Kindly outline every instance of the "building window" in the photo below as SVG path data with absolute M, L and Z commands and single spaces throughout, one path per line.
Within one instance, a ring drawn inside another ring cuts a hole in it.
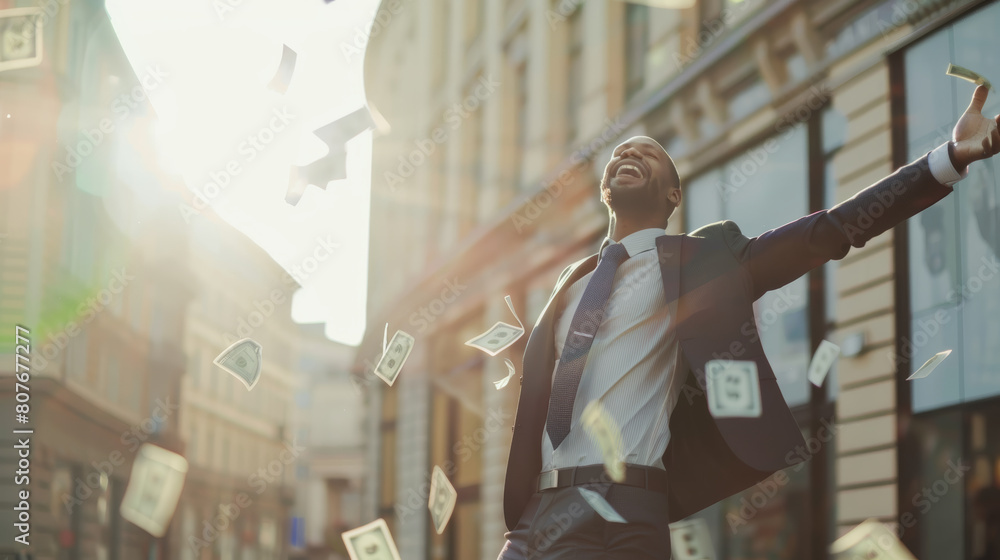
M 969 175 L 947 197 L 907 221 L 908 277 L 899 277 L 900 286 L 909 286 L 909 328 L 899 333 L 897 364 L 899 378 L 907 377 L 933 355 L 944 350 L 953 351 L 928 377 L 905 383 L 913 415 L 901 440 L 899 508 L 901 539 L 917 558 L 975 560 L 1000 557 L 1000 379 L 1000 270 L 1000 173 L 995 158 L 970 164 Z M 975 86 L 955 80 L 942 80 L 926 69 L 956 61 L 987 76 L 1000 74 L 1000 60 L 987 54 L 1000 46 L 1000 40 L 990 30 L 1000 23 L 1000 3 L 991 3 L 922 39 L 894 60 L 903 77 L 906 116 L 904 156 L 911 162 L 950 139 L 951 130 L 967 106 Z M 982 112 L 989 116 L 1000 111 L 1000 100 L 991 94 Z
M 567 101 L 566 105 L 567 115 L 567 144 L 574 145 L 579 131 L 579 123 L 584 93 L 584 83 L 583 79 L 584 65 L 584 32 L 583 9 L 578 7 L 570 16 L 568 22 L 569 38 L 567 54 Z
M 630 99 L 644 87 L 646 56 L 648 49 L 648 41 L 649 21 L 648 16 L 649 8 L 642 4 L 626 4 L 626 32 L 625 67 L 626 99 Z
M 699 175 L 685 184 L 685 226 L 688 231 L 722 220 L 734 220 L 746 237 L 753 237 L 807 215 L 810 209 L 809 126 L 800 124 Z M 747 518 L 745 504 L 760 500 L 758 486 L 722 501 L 698 515 L 707 522 L 721 558 L 754 557 L 764 550 L 794 558 L 810 557 L 811 537 L 819 520 L 829 520 L 815 506 L 811 463 L 801 463 L 783 472 L 788 480 L 771 496 Z M 818 419 L 829 415 L 828 407 L 815 411 L 811 405 L 812 387 L 805 377 L 811 355 L 812 334 L 810 326 L 809 276 L 804 276 L 780 289 L 766 293 L 753 305 L 761 341 L 782 393 L 806 439 Z M 760 154 L 767 154 L 764 163 L 759 163 Z
M 995 264 L 1000 256 L 1000 174 L 993 159 L 971 164 L 969 176 L 949 196 L 908 221 L 911 328 L 901 350 L 911 373 L 936 353 L 949 349 L 954 352 L 930 376 L 911 384 L 913 412 L 917 412 L 1000 395 L 1000 321 L 1000 275 Z M 975 86 L 952 80 L 941 80 L 925 70 L 930 64 L 945 67 L 949 61 L 960 60 L 986 75 L 1000 74 L 1000 61 L 985 55 L 982 50 L 1000 47 L 1000 40 L 985 32 L 989 25 L 1000 23 L 1000 4 L 994 4 L 931 36 L 904 53 L 904 65 L 907 114 L 907 158 L 911 161 L 950 139 L 951 130 L 968 103 Z M 982 113 L 995 115 L 1000 109 L 1000 98 L 990 96 Z
M 841 112 L 832 106 L 828 106 L 820 114 L 819 122 L 820 130 L 820 146 L 822 154 L 823 168 L 823 208 L 831 208 L 837 204 L 837 181 L 834 164 L 834 157 L 846 143 L 847 119 Z M 836 320 L 835 312 L 837 307 L 836 272 L 840 265 L 840 261 L 832 260 L 823 266 L 825 323 L 828 329 L 834 325 Z M 835 362 L 828 373 L 824 387 L 827 393 L 827 400 L 831 402 L 835 401 L 839 391 L 837 372 L 837 362 Z

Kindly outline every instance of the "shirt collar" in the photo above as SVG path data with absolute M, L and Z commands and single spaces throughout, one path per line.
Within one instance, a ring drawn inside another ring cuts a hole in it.
M 657 238 L 666 234 L 666 230 L 658 228 L 647 228 L 633 233 L 622 239 L 621 243 L 630 257 L 646 251 L 652 250 L 656 248 L 655 241 Z M 607 236 L 602 243 L 599 250 L 599 255 L 603 255 L 604 249 L 609 245 L 616 242 Z

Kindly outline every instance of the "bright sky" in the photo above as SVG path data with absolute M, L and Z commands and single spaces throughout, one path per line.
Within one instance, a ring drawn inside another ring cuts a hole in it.
M 107 0 L 106 7 L 119 39 L 158 116 L 157 138 L 162 166 L 182 176 L 188 188 L 206 197 L 215 213 L 263 248 L 289 273 L 299 267 L 298 277 L 304 288 L 293 296 L 292 319 L 304 323 L 324 322 L 329 339 L 351 345 L 360 344 L 365 328 L 372 132 L 365 132 L 348 143 L 347 179 L 330 183 L 325 191 L 311 185 L 296 207 L 284 202 L 291 166 L 307 164 L 326 154 L 328 148 L 311 131 L 364 105 L 363 52 L 379 0 L 240 0 Z M 266 88 L 278 69 L 284 43 L 297 52 L 297 61 L 287 90 L 283 95 Z M 339 245 L 329 257 L 322 245 L 330 242 Z M 320 265 L 310 273 L 301 270 L 313 260 Z M 213 182 L 223 188 L 205 187 Z

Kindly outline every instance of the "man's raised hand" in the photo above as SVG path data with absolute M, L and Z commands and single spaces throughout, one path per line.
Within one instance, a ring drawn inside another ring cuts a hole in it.
M 960 171 L 975 161 L 987 158 L 1000 152 L 1000 132 L 997 127 L 1000 122 L 1000 114 L 991 118 L 983 116 L 982 111 L 985 104 L 989 89 L 985 86 L 980 84 L 975 90 L 969 106 L 961 117 L 953 130 L 954 155 Z

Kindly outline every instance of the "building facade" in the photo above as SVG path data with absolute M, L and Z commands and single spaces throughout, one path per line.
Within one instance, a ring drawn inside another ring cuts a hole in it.
M 526 328 L 536 321 L 562 268 L 594 252 L 607 230 L 606 210 L 599 201 L 598 182 L 613 145 L 637 133 L 658 138 L 678 165 L 685 200 L 666 230 L 676 234 L 730 218 L 750 237 L 841 201 L 947 140 L 974 87 L 944 75 L 948 61 L 1000 77 L 994 56 L 1000 5 L 988 2 L 935 0 L 811 1 L 698 0 L 692 8 L 672 10 L 618 2 L 437 0 L 430 9 L 407 2 L 383 2 L 366 57 L 367 91 L 394 129 L 375 143 L 373 163 L 369 330 L 354 365 L 369 402 L 365 520 L 385 517 L 405 558 L 495 558 L 503 542 L 502 486 L 518 387 L 496 390 L 492 382 L 505 376 L 504 356 L 519 367 L 526 337 L 493 358 L 462 344 L 498 321 L 514 322 L 503 300 L 509 294 Z M 992 162 L 981 162 L 944 202 L 756 303 L 757 327 L 783 392 L 809 445 L 791 455 L 784 474 L 703 511 L 718 558 L 826 558 L 829 543 L 868 517 L 888 522 L 919 559 L 987 558 L 997 554 L 1000 458 L 996 413 L 1000 388 L 997 323 L 998 184 Z M 418 343 L 391 389 L 368 373 L 380 354 L 383 323 L 414 334 Z M 459 496 L 454 516 L 442 536 L 429 527 L 425 496 L 432 467 L 449 463 Z M 845 349 L 823 387 L 813 387 L 804 376 L 812 353 L 825 338 Z M 928 357 L 948 348 L 954 352 L 929 379 L 905 381 Z M 990 98 L 983 113 L 997 113 L 997 99 Z
M 201 560 L 251 557 L 260 560 L 273 560 L 286 557 L 290 546 L 289 531 L 295 497 L 295 472 L 305 447 L 296 437 L 297 413 L 294 400 L 299 389 L 297 325 L 291 321 L 291 298 L 298 286 L 260 247 L 209 212 L 190 218 L 193 243 L 189 267 L 196 279 L 197 295 L 186 315 L 187 374 L 182 384 L 181 425 L 190 468 L 175 518 L 181 559 Z M 262 345 L 263 366 L 260 379 L 250 391 L 232 375 L 212 363 L 214 358 L 233 343 L 247 337 Z
M 3 340 L 0 396 L 5 410 L 14 411 L 16 403 L 27 404 L 28 423 L 4 425 L 30 429 L 30 463 L 23 487 L 12 476 L 0 489 L 4 538 L 0 550 L 8 555 L 29 551 L 34 559 L 106 559 L 173 556 L 170 538 L 157 539 L 120 517 L 119 508 L 138 447 L 148 442 L 183 454 L 178 408 L 185 361 L 183 347 L 184 309 L 192 297 L 192 278 L 185 265 L 189 241 L 174 206 L 173 184 L 147 156 L 152 150 L 153 113 L 144 100 L 131 97 L 140 84 L 122 51 L 100 2 L 79 1 L 54 3 L 43 10 L 27 2 L 0 2 L 5 39 L 0 67 L 0 170 L 0 314 L 4 330 L 14 333 L 16 324 L 28 330 L 27 391 L 15 387 L 15 373 L 25 373 L 15 360 L 13 334 Z M 30 491 L 30 546 L 14 542 L 15 490 Z M 10 428 L 3 435 L 2 465 L 13 473 L 19 460 Z M 127 98 L 132 102 L 124 113 L 115 109 Z M 28 401 L 15 400 L 15 393 L 28 394 Z

